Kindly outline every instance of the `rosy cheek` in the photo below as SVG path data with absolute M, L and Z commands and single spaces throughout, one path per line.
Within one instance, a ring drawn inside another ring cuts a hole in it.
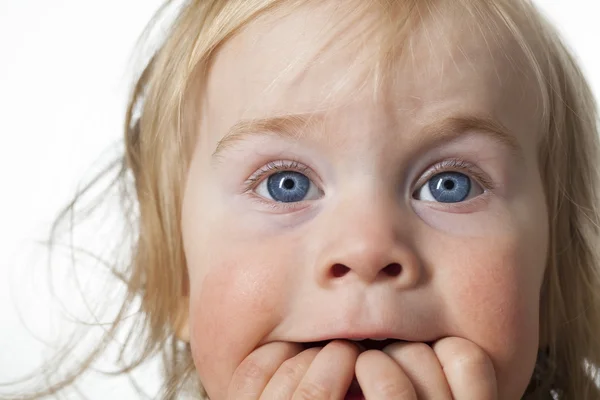
M 509 382 L 516 388 L 525 387 L 533 370 L 538 346 L 539 316 L 539 288 L 543 273 L 543 259 L 531 257 L 532 253 L 512 240 L 503 240 L 498 238 L 491 247 L 481 240 L 472 240 L 472 246 L 462 254 L 457 254 L 458 259 L 468 260 L 466 264 L 454 265 L 448 269 L 448 276 L 442 277 L 452 288 L 452 294 L 447 295 L 447 316 L 452 325 L 451 331 L 476 343 L 492 358 L 501 387 L 508 387 L 505 382 Z
M 230 252 L 228 260 L 206 266 L 207 270 L 201 279 L 191 283 L 190 326 L 191 332 L 191 344 L 194 361 L 201 381 L 210 384 L 206 388 L 209 393 L 218 393 L 226 388 L 234 371 L 246 356 L 251 353 L 263 337 L 276 325 L 279 316 L 276 288 L 282 286 L 272 280 L 273 275 L 265 265 L 251 266 L 252 260 Z M 248 259 L 248 264 L 238 260 Z M 245 255 L 252 254 L 246 250 Z

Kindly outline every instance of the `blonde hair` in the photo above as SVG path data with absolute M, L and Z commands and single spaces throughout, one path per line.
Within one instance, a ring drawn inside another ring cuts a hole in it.
M 137 356 L 118 373 L 127 373 L 156 355 L 162 356 L 165 382 L 160 397 L 167 399 L 178 398 L 188 388 L 201 392 L 191 359 L 189 345 L 178 340 L 175 333 L 183 318 L 175 313 L 186 294 L 186 265 L 180 230 L 182 190 L 197 131 L 199 94 L 210 71 L 213 56 L 224 43 L 259 16 L 277 9 L 290 11 L 308 0 L 190 0 L 181 5 L 177 16 L 137 80 L 129 103 L 125 129 L 125 155 L 100 175 L 118 172 L 112 186 L 121 185 L 126 214 L 131 218 L 135 244 L 131 260 L 115 267 L 115 274 L 127 284 L 127 294 L 116 317 L 102 339 L 77 368 L 53 385 L 24 398 L 37 398 L 63 390 L 91 367 L 132 313 L 135 320 L 122 346 L 121 357 L 129 348 L 137 350 Z M 586 367 L 600 364 L 600 281 L 600 226 L 599 193 L 600 177 L 597 166 L 600 160 L 596 105 L 591 92 L 577 64 L 555 30 L 528 0 L 501 0 L 491 1 L 462 0 L 451 2 L 463 8 L 486 34 L 498 35 L 507 31 L 520 47 L 539 88 L 544 128 L 539 147 L 539 165 L 543 181 L 550 222 L 548 263 L 540 302 L 540 324 L 543 347 L 527 399 L 547 397 L 550 389 L 562 399 L 600 399 L 593 375 L 596 369 Z M 376 29 L 390 29 L 390 44 L 382 50 L 384 65 L 401 32 L 405 33 L 427 13 L 433 13 L 439 0 L 362 1 L 365 9 L 378 4 L 387 16 Z M 161 16 L 177 4 L 169 0 L 145 30 L 146 36 L 157 26 Z M 66 220 L 91 183 L 63 212 L 57 222 Z M 64 357 L 59 357 L 51 362 L 64 362 Z M 139 312 L 134 306 L 140 301 Z

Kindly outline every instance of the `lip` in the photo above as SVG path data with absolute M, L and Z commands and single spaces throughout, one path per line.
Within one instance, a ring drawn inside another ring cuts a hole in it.
M 349 332 L 345 331 L 329 334 L 323 334 L 283 339 L 283 341 L 294 342 L 302 345 L 305 349 L 317 347 L 322 348 L 326 346 L 329 342 L 336 340 L 342 340 L 351 341 L 357 345 L 361 351 L 372 350 L 381 350 L 395 343 L 406 343 L 415 342 L 424 343 L 429 346 L 433 346 L 434 342 L 444 336 L 431 336 L 425 337 L 405 334 L 408 332 L 400 333 L 394 333 L 390 330 L 362 330 L 357 332 Z
M 314 336 L 305 340 L 299 340 L 298 342 L 303 345 L 305 349 L 316 347 L 324 347 L 330 342 L 334 340 L 344 340 L 351 341 L 358 345 L 361 349 L 361 351 L 370 350 L 382 350 L 389 345 L 399 342 L 403 342 L 410 341 L 405 337 L 403 337 L 388 330 L 369 331 L 363 330 L 365 331 L 353 332 L 342 332 L 331 334 L 325 334 Z
M 385 331 L 371 331 L 349 332 L 339 332 L 328 334 L 321 334 L 293 340 L 291 341 L 304 343 L 309 342 L 317 342 L 330 341 L 338 339 L 343 340 L 359 341 L 365 339 L 372 339 L 376 340 L 391 339 L 398 341 L 416 341 L 415 338 L 410 338 L 387 330 Z
M 397 343 L 404 343 L 405 341 L 393 339 L 378 340 L 368 339 L 357 341 L 351 341 L 359 347 L 360 352 L 371 350 L 377 350 L 382 351 L 388 346 Z M 326 346 L 331 340 L 324 340 L 326 341 L 309 342 L 301 343 L 304 349 L 315 348 L 315 347 L 322 348 Z M 342 340 L 347 340 L 345 339 L 339 339 Z
M 291 322 L 285 321 L 276 327 L 261 339 L 259 345 L 275 341 L 301 344 L 336 340 L 334 339 L 357 341 L 363 339 L 393 339 L 397 341 L 414 342 L 433 342 L 445 336 L 450 332 L 436 321 L 428 319 L 415 320 L 412 315 L 402 314 L 397 318 L 370 316 L 367 320 L 360 318 L 349 319 L 332 317 L 328 318 L 320 317 L 317 321 L 313 318 L 295 318 Z
M 307 339 L 316 341 L 321 340 L 329 340 L 339 338 L 354 340 L 362 338 L 393 338 L 402 339 L 399 332 L 396 332 L 392 329 L 382 329 L 380 328 L 368 329 L 369 328 L 357 330 L 343 329 L 332 331 L 322 331 L 309 336 Z

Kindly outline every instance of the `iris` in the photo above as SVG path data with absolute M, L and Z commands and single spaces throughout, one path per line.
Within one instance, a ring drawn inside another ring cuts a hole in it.
M 460 202 L 466 199 L 471 190 L 471 185 L 470 178 L 463 174 L 456 172 L 444 172 L 434 176 L 429 180 L 428 184 L 431 195 L 436 201 L 446 203 L 453 203 Z
M 308 177 L 298 172 L 292 171 L 282 171 L 269 176 L 267 180 L 267 188 L 270 195 L 275 201 L 282 202 L 298 202 L 304 200 L 309 191 L 311 183 Z

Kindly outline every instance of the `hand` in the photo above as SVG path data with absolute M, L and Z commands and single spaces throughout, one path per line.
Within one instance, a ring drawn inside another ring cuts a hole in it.
M 360 354 L 356 364 L 356 376 L 366 400 L 392 399 L 413 400 L 451 399 L 460 400 L 496 400 L 498 396 L 497 392 L 495 372 L 491 361 L 487 355 L 480 347 L 465 339 L 454 337 L 448 337 L 438 341 L 431 347 L 424 343 L 399 342 L 388 346 L 381 351 L 370 350 Z
M 343 399 L 349 387 L 354 376 L 356 363 L 359 353 L 357 346 L 347 341 L 335 340 L 320 348 L 303 349 L 302 345 L 296 343 L 276 342 L 267 344 L 258 348 L 247 357 L 236 370 L 229 387 L 228 399 L 237 400 L 300 400 Z

